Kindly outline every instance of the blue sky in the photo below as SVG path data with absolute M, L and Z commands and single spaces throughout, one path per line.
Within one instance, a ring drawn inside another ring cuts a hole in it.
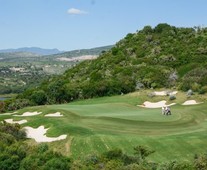
M 114 44 L 124 37 L 128 33 L 132 33 L 143 28 L 146 25 L 156 26 L 159 23 L 167 23 L 171 25 L 182 27 L 205 26 L 207 25 L 207 0 L 0 0 L 0 49 L 27 47 L 56 48 L 67 51 L 68 50 L 97 47 Z

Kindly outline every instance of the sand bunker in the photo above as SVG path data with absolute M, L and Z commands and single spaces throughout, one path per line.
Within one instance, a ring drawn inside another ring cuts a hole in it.
M 57 113 L 46 114 L 45 117 L 62 117 L 63 115 L 62 116 L 60 112 L 55 112 Z
M 182 105 L 192 105 L 201 104 L 203 102 L 199 102 L 199 103 L 194 100 L 189 100 L 185 101 Z
M 178 91 L 169 92 L 167 91 L 159 91 L 161 92 L 155 91 L 154 94 L 158 96 L 166 96 L 167 94 L 172 95 L 174 95 L 178 93 Z
M 148 108 L 160 108 L 164 106 L 171 106 L 176 104 L 177 103 L 172 103 L 168 105 L 166 105 L 166 101 L 164 100 L 159 102 L 153 102 L 155 103 L 147 101 L 146 101 L 142 104 L 144 105 L 139 105 L 137 106 Z
M 14 123 L 23 124 L 27 122 L 27 120 L 13 121 L 13 119 L 6 119 L 4 121 L 8 122 L 6 123 L 16 124 Z
M 27 138 L 31 138 L 35 140 L 37 142 L 51 142 L 61 140 L 66 139 L 67 135 L 62 135 L 58 137 L 48 137 L 45 135 L 48 129 L 45 129 L 44 126 L 39 126 L 39 127 L 35 129 L 36 128 L 28 127 L 24 127 L 24 130 L 25 128 L 27 134 Z
M 175 91 L 167 93 L 170 95 L 174 95 L 178 93 L 178 91 Z
M 163 91 L 159 92 L 155 91 L 154 94 L 158 96 L 166 96 L 167 95 L 166 91 Z
M 43 112 L 39 112 L 35 111 L 37 112 L 26 112 L 21 115 L 13 115 L 16 116 L 33 116 L 41 114 Z

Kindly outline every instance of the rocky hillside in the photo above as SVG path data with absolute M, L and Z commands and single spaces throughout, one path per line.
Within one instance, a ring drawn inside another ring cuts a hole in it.
M 141 88 L 159 88 L 163 87 L 172 88 L 178 88 L 184 91 L 190 89 L 204 94 L 207 90 L 207 28 L 193 27 L 195 28 L 179 28 L 165 24 L 159 24 L 155 27 L 147 26 L 135 33 L 130 33 L 123 39 L 116 43 L 116 44 L 111 50 L 102 53 L 100 57 L 94 60 L 85 61 L 79 64 L 75 67 L 66 71 L 63 75 L 45 82 L 41 86 L 34 89 L 27 90 L 24 94 L 19 97 L 26 98 L 37 104 L 70 102 L 69 101 L 80 98 L 87 98 L 110 95 L 125 93 L 131 92 Z

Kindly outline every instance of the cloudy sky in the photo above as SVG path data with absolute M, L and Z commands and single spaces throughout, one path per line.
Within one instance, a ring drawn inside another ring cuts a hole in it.
M 159 23 L 167 23 L 171 25 L 182 27 L 207 26 L 207 0 L 0 0 L 0 49 L 27 47 L 56 48 L 67 51 L 69 50 L 96 47 L 114 44 L 130 32 L 132 33 L 143 28 L 146 25 L 156 26 Z

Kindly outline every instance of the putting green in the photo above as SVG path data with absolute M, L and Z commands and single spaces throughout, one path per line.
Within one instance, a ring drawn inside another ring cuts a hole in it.
M 205 102 L 199 105 L 185 106 L 178 104 L 171 107 L 172 115 L 168 116 L 161 115 L 161 108 L 157 109 L 152 109 L 142 108 L 135 105 L 136 99 L 140 102 L 144 99 L 139 99 L 136 97 L 125 95 L 127 96 L 119 96 L 76 102 L 69 104 L 44 106 L 27 108 L 18 111 L 19 114 L 29 111 L 40 111 L 44 113 L 36 116 L 26 117 L 15 117 L 11 115 L 1 115 L 0 120 L 8 118 L 12 118 L 15 120 L 27 119 L 28 123 L 23 124 L 22 126 L 28 126 L 37 127 L 43 124 L 46 128 L 50 128 L 47 133 L 47 136 L 58 136 L 62 134 L 69 134 L 67 140 L 50 143 L 53 148 L 74 157 L 81 157 L 91 153 L 100 153 L 113 148 L 120 148 L 129 153 L 133 153 L 133 147 L 137 145 L 145 145 L 157 151 L 149 158 L 156 161 L 166 161 L 178 159 L 181 160 L 188 160 L 192 159 L 194 154 L 198 153 L 205 152 L 207 148 L 207 111 L 207 106 Z M 59 112 L 65 116 L 61 117 L 44 117 L 45 114 Z

